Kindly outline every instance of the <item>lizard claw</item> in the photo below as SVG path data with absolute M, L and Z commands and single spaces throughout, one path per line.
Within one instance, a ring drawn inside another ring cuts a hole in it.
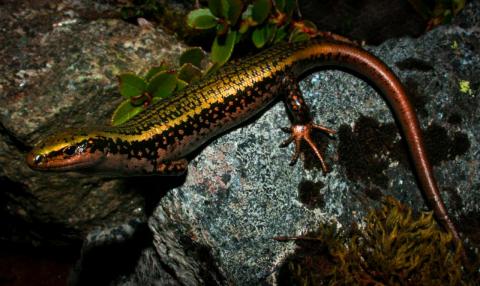
M 297 162 L 300 155 L 300 150 L 301 142 L 304 141 L 309 145 L 320 162 L 324 173 L 328 173 L 328 168 L 326 164 L 322 155 L 313 141 L 311 137 L 312 130 L 315 129 L 329 134 L 333 134 L 337 133 L 334 130 L 318 125 L 312 123 L 308 123 L 304 125 L 294 125 L 289 128 L 282 128 L 282 130 L 286 132 L 291 134 L 289 138 L 280 145 L 281 147 L 285 147 L 294 142 L 295 144 L 295 149 L 290 164 L 293 165 Z

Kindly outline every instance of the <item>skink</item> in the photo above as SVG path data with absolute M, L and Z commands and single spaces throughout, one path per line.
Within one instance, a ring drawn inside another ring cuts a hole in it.
M 438 220 L 453 236 L 455 241 L 461 246 L 461 240 L 455 226 L 450 219 L 436 183 L 425 149 L 418 120 L 414 110 L 399 79 L 382 61 L 358 46 L 347 41 L 328 38 L 296 43 L 281 44 L 240 61 L 234 61 L 224 66 L 216 73 L 199 82 L 188 86 L 173 97 L 156 103 L 121 126 L 108 126 L 70 130 L 49 137 L 39 143 L 27 156 L 27 164 L 35 170 L 107 172 L 123 175 L 177 175 L 186 171 L 188 162 L 185 157 L 213 137 L 238 125 L 267 107 L 275 98 L 282 97 L 292 118 L 292 125 L 287 131 L 291 134 L 284 145 L 294 142 L 295 150 L 292 162 L 297 160 L 302 140 L 308 144 L 326 171 L 327 167 L 311 136 L 312 130 L 316 129 L 329 133 L 335 133 L 330 129 L 314 124 L 298 85 L 299 79 L 321 66 L 344 67 L 365 76 L 382 92 L 398 120 L 409 148 L 421 187 Z

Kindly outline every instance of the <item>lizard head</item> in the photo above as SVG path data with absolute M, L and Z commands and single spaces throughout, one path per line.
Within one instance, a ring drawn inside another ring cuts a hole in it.
M 93 174 L 104 175 L 113 177 L 118 176 L 131 176 L 156 174 L 157 162 L 156 164 L 157 154 L 153 146 L 142 146 L 143 142 L 134 141 L 139 145 L 134 147 L 131 142 L 123 141 L 117 137 L 112 137 L 110 133 L 102 129 L 71 129 L 47 137 L 36 145 L 26 156 L 26 162 L 32 169 L 42 171 L 72 171 L 87 174 Z M 160 170 L 163 175 L 164 170 Z
M 29 166 L 34 170 L 53 171 L 74 171 L 87 168 L 97 164 L 102 161 L 103 154 L 92 149 L 95 138 L 85 130 L 78 129 L 61 132 L 48 137 L 40 142 L 27 154 L 26 161 Z

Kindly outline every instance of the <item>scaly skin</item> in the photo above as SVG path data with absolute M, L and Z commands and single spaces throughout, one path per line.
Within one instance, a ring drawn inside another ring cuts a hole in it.
M 313 124 L 307 107 L 298 88 L 297 80 L 319 66 L 345 67 L 367 77 L 383 94 L 399 122 L 409 148 L 421 186 L 437 218 L 448 231 L 452 233 L 457 243 L 461 245 L 460 237 L 448 215 L 441 197 L 426 154 L 417 117 L 400 81 L 382 61 L 359 47 L 341 38 L 329 38 L 300 43 L 279 45 L 243 60 L 230 63 L 211 76 L 196 84 L 189 85 L 174 97 L 158 102 L 126 123 L 116 127 L 108 126 L 67 131 L 50 137 L 37 145 L 27 156 L 27 162 L 30 167 L 37 170 L 65 171 L 70 170 L 114 173 L 124 175 L 140 175 L 144 174 L 173 175 L 183 173 L 187 167 L 185 156 L 198 148 L 208 140 L 222 132 L 240 124 L 266 107 L 280 95 L 284 96 L 286 105 L 292 114 L 293 126 L 288 131 L 293 134 L 285 143 L 295 142 L 296 146 L 293 161 L 297 159 L 301 140 L 306 141 L 320 160 L 325 171 L 327 167 L 310 136 L 312 129 L 319 129 L 332 134 L 330 129 Z

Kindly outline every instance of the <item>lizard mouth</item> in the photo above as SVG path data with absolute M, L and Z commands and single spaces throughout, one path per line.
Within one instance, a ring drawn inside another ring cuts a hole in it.
M 73 171 L 85 169 L 89 168 L 98 164 L 102 157 L 99 152 L 91 153 L 77 154 L 73 156 L 67 157 L 61 155 L 53 157 L 48 157 L 45 155 L 40 154 L 33 150 L 27 154 L 26 159 L 27 164 L 31 169 L 41 171 Z

